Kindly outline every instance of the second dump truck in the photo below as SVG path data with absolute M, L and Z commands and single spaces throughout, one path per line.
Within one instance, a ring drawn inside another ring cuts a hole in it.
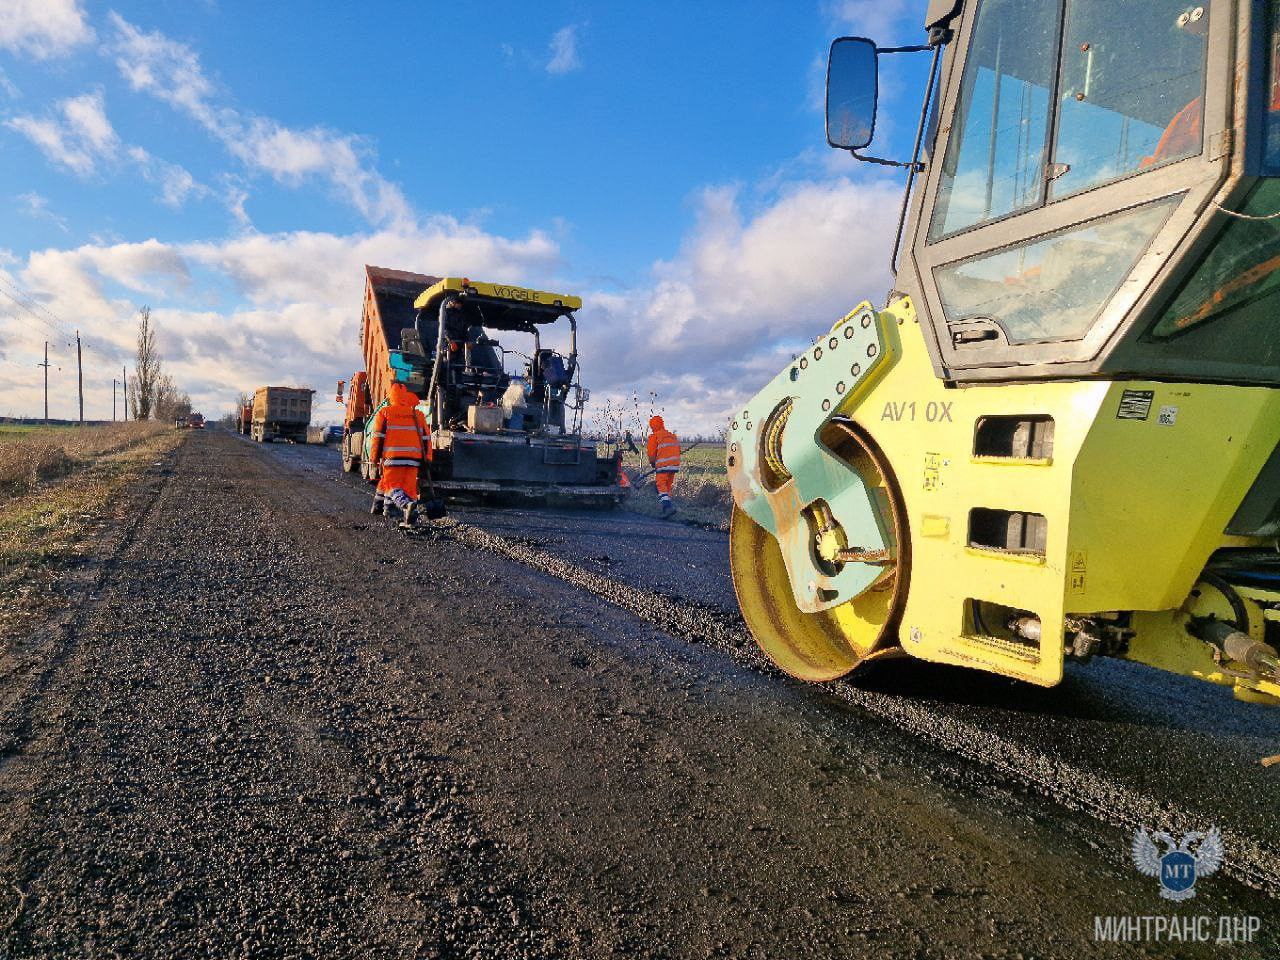
M 305 444 L 310 421 L 312 397 L 315 391 L 309 388 L 264 386 L 255 391 L 252 409 L 251 438 L 256 442 L 273 442 L 278 440 Z
M 582 306 L 578 297 L 520 287 L 433 276 L 368 266 L 361 326 L 364 369 L 338 384 L 338 402 L 345 402 L 342 448 L 343 469 L 376 481 L 378 471 L 370 456 L 368 423 L 387 399 L 392 381 L 400 381 L 421 398 L 431 432 L 430 479 L 436 492 L 447 497 L 552 498 L 611 506 L 622 498 L 616 457 L 602 454 L 595 442 L 582 436 L 582 415 L 589 393 L 580 385 L 575 310 Z M 564 353 L 544 342 L 543 332 L 561 320 L 568 323 L 568 345 Z M 522 334 L 521 350 L 515 349 L 508 334 Z M 492 335 L 504 334 L 504 344 Z

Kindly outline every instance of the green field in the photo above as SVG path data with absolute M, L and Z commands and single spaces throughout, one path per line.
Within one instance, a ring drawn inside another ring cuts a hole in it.
M 11 435 L 20 435 L 46 431 L 71 429 L 73 425 L 59 424 L 55 425 L 4 423 L 0 423 L 0 436 Z

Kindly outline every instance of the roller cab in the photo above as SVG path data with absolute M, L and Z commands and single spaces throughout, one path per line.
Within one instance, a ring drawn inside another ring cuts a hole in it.
M 921 45 L 886 50 L 861 37 L 835 41 L 828 74 L 828 140 L 857 157 L 902 165 L 910 178 L 894 293 L 882 308 L 865 302 L 819 337 L 732 418 L 726 452 L 735 498 L 730 557 L 743 614 L 763 649 L 790 673 L 808 679 L 831 679 L 877 657 L 906 655 L 974 667 L 1050 686 L 1061 680 L 1064 658 L 1124 657 L 1232 686 L 1241 697 L 1273 701 L 1280 693 L 1275 647 L 1280 636 L 1280 299 L 1280 81 L 1276 4 L 1170 4 L 1156 0 L 969 0 L 930 3 Z M 887 54 L 929 56 L 933 65 L 916 155 L 900 160 L 872 156 L 878 71 Z

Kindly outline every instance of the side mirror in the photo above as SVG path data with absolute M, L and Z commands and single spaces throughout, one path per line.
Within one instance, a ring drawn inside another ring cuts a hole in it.
M 874 41 L 859 37 L 844 37 L 834 40 L 830 48 L 826 90 L 826 132 L 829 146 L 856 151 L 867 147 L 873 140 L 878 98 L 878 51 Z
M 336 388 L 336 393 L 335 402 L 340 404 L 343 403 L 343 397 L 345 385 L 345 380 L 338 380 Z

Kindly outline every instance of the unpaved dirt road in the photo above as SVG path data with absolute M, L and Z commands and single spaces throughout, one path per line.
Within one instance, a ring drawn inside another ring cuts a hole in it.
M 778 957 L 915 956 L 1274 955 L 1280 928 L 1268 869 L 1277 790 L 1241 759 L 1279 730 L 1271 716 L 1221 700 L 1118 704 L 1111 689 L 1144 690 L 1145 674 L 1107 673 L 1046 693 L 943 671 L 878 679 L 872 688 L 806 687 L 761 666 L 734 626 L 714 536 L 637 518 L 459 511 L 463 526 L 413 538 L 364 513 L 367 494 L 332 469 L 331 451 L 251 445 L 219 430 L 194 434 L 136 495 L 132 517 L 77 576 L 78 601 L 65 617 L 6 644 L 0 657 L 0 957 Z M 1238 842 L 1232 876 L 1205 878 L 1191 907 L 1173 908 L 1127 863 L 1125 817 L 1149 803 L 1181 815 L 1209 807 Z M 1262 939 L 1240 948 L 1095 944 L 1094 916 L 1180 913 L 1262 916 Z M 1197 780 L 1216 763 L 1202 757 L 1184 785 L 1171 764 L 1218 749 L 1218 785 Z M 999 753 L 1044 765 L 1036 776 L 1001 769 Z M 1223 723 L 1207 729 L 1201 718 L 1216 708 Z M 1109 791 L 1117 817 L 1096 809 Z

